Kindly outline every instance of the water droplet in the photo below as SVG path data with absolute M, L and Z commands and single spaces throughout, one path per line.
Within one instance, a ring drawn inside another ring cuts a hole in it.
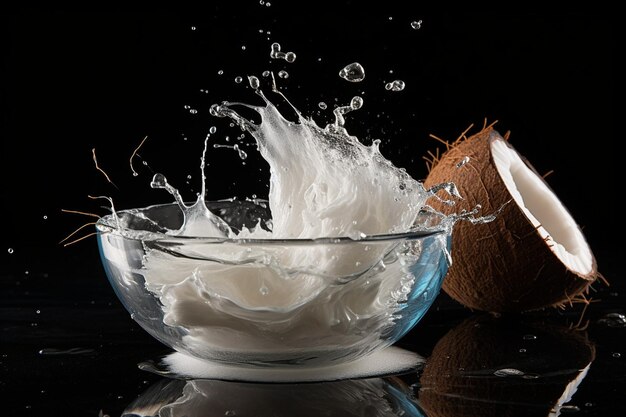
M 245 160 L 247 157 L 247 153 L 243 150 L 236 144 L 234 146 L 233 144 L 233 149 L 237 151 L 240 158 L 240 159 Z
M 622 314 L 618 313 L 609 313 L 604 316 L 598 320 L 598 324 L 601 324 L 610 327 L 615 328 L 626 327 L 626 316 Z
M 266 4 L 265 3 L 265 1 L 263 0 L 259 0 L 259 4 L 262 5 Z
M 288 72 L 284 70 L 280 70 L 278 74 L 280 78 L 287 79 L 289 76 Z
M 232 417 L 236 416 L 236 412 L 233 410 L 227 410 L 224 414 L 224 416 L 231 417 Z
M 422 24 L 422 20 L 418 20 L 420 21 L 412 21 L 411 24 L 411 28 L 415 30 L 416 30 L 420 29 Z
M 283 59 L 289 63 L 293 63 L 296 59 L 296 54 L 293 52 L 282 52 L 281 49 L 281 45 L 278 43 L 274 42 L 271 46 L 270 57 L 273 59 Z
M 494 375 L 499 377 L 518 376 L 522 376 L 526 374 L 522 371 L 512 368 L 504 368 L 503 369 L 495 370 Z
M 388 19 L 390 21 L 394 20 L 393 19 L 393 16 L 389 16 Z
M 457 169 L 460 168 L 470 161 L 470 157 L 469 156 L 465 156 L 461 161 L 456 164 L 456 167 Z
M 14 253 L 14 249 L 12 248 L 8 248 L 8 252 L 9 254 L 13 254 Z
M 357 110 L 361 108 L 363 104 L 363 99 L 359 96 L 354 96 L 351 101 L 350 103 L 350 107 L 354 110 Z
M 209 129 L 210 134 L 215 134 L 217 130 L 215 126 L 211 126 Z
M 187 179 L 192 179 L 192 175 L 188 174 L 190 175 L 187 175 Z
M 271 73 L 270 72 L 269 70 L 265 70 L 264 72 L 263 70 L 262 76 L 265 77 L 269 77 Z
M 255 90 L 256 90 L 259 88 L 260 84 L 259 79 L 255 76 L 248 76 L 249 86 Z
M 196 114 L 199 112 L 195 109 L 190 109 L 189 112 L 191 114 Z
M 222 70 L 218 70 L 217 74 L 219 75 L 223 75 L 224 73 L 224 71 Z
M 612 355 L 613 358 L 620 358 L 621 356 L 622 355 L 618 352 L 614 352 Z
M 44 220 L 47 220 L 48 218 L 47 214 L 46 216 L 45 214 L 43 217 Z
M 530 334 L 528 334 L 523 336 L 523 340 L 536 340 L 537 338 L 537 336 Z
M 243 80 L 244 79 L 240 76 L 236 76 L 234 80 L 236 84 L 237 83 L 238 84 L 242 82 Z
M 268 295 L 269 291 L 269 288 L 265 286 L 263 286 L 259 288 L 259 292 L 264 296 Z
M 265 6 L 268 7 L 272 6 L 271 5 L 271 3 L 270 2 L 266 2 Z
M 346 66 L 339 71 L 339 76 L 344 79 L 351 82 L 361 82 L 365 77 L 365 71 L 361 64 L 357 62 L 355 62 Z
M 184 109 L 188 109 L 187 110 L 191 108 L 189 105 L 185 105 L 184 108 Z
M 385 89 L 388 90 L 393 91 L 395 92 L 404 90 L 405 86 L 405 85 L 404 81 L 400 80 L 395 80 L 391 82 L 390 82 L 385 85 Z
M 527 350 L 523 348 L 522 348 L 518 350 L 520 351 L 518 352 L 522 353 L 526 353 Z
M 36 314 L 41 314 L 41 310 L 36 310 Z
M 196 30 L 196 27 L 195 26 L 191 26 L 191 30 L 194 31 Z
M 246 46 L 244 45 L 242 45 L 241 48 L 244 52 L 246 50 Z
M 318 107 L 323 110 L 326 110 L 327 109 L 327 105 L 324 101 L 318 103 Z

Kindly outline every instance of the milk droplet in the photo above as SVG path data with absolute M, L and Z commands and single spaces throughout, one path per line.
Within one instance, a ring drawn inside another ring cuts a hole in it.
M 363 104 L 363 100 L 360 96 L 357 96 L 353 97 L 350 103 L 350 107 L 354 110 L 357 110 L 361 108 Z
M 411 28 L 415 30 L 416 30 L 420 29 L 422 24 L 422 20 L 418 20 L 420 21 L 412 21 L 411 24 Z
M 346 66 L 339 71 L 339 76 L 344 79 L 351 82 L 361 82 L 365 77 L 365 71 L 361 64 L 357 62 L 355 62 Z
M 256 90 L 259 88 L 260 84 L 259 79 L 255 76 L 248 76 L 248 79 L 250 87 Z
M 405 86 L 405 85 L 404 81 L 400 80 L 395 80 L 391 82 L 390 82 L 385 85 L 385 89 L 388 90 L 393 91 L 395 92 L 404 90 Z
M 285 60 L 290 63 L 293 63 L 296 59 L 296 54 L 292 52 L 287 52 L 285 55 Z
M 326 110 L 327 109 L 327 105 L 324 101 L 318 103 L 318 107 L 323 110 Z
M 280 78 L 287 79 L 289 76 L 288 72 L 284 70 L 280 70 L 278 74 Z
M 238 84 L 242 82 L 243 80 L 244 79 L 240 76 L 236 76 L 234 80 L 236 84 L 237 82 Z

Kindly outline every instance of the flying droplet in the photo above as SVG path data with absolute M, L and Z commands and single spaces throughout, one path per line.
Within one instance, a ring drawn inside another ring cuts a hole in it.
M 293 52 L 282 52 L 281 49 L 281 45 L 278 43 L 274 42 L 271 46 L 270 57 L 273 59 L 283 59 L 289 63 L 293 63 L 296 59 L 296 54 Z
M 400 80 L 395 80 L 391 82 L 390 82 L 385 85 L 385 89 L 388 90 L 393 91 L 395 92 L 404 90 L 405 86 L 405 85 L 404 81 Z
M 215 126 L 211 126 L 209 129 L 210 134 L 215 134 L 217 130 Z
M 327 105 L 324 101 L 318 103 L 318 107 L 323 110 L 326 110 L 327 109 Z
M 240 76 L 236 76 L 234 80 L 236 84 L 237 83 L 238 84 L 242 82 L 243 80 L 244 79 Z
M 269 70 L 265 70 L 264 72 L 263 70 L 262 76 L 265 77 L 269 77 L 271 73 L 270 72 Z
M 14 253 L 14 249 L 12 248 L 8 248 L 8 252 L 9 254 L 13 254 Z
M 363 100 L 362 97 L 358 96 L 354 96 L 351 101 L 350 104 L 350 108 L 351 106 L 352 110 L 357 110 L 361 108 L 363 104 Z
M 287 79 L 289 76 L 288 72 L 284 70 L 280 70 L 278 74 L 280 78 Z
M 255 76 L 248 76 L 249 86 L 255 90 L 256 90 L 259 88 L 260 84 L 259 79 Z
M 411 22 L 411 28 L 415 30 L 416 30 L 420 29 L 422 24 L 422 20 L 418 20 L 420 21 L 415 21 Z
M 191 26 L 191 30 L 194 31 L 196 30 L 196 27 L 195 26 Z
M 361 64 L 357 62 L 355 62 L 346 66 L 339 71 L 339 76 L 344 79 L 351 82 L 361 82 L 365 77 L 365 71 Z
M 223 75 L 224 73 L 224 71 L 222 70 L 218 70 L 217 74 L 219 75 Z

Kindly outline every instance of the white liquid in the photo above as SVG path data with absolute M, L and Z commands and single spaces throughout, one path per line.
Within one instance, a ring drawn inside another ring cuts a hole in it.
M 371 242 L 330 245 L 285 246 L 278 244 L 241 245 L 230 240 L 217 244 L 187 242 L 176 254 L 156 249 L 147 250 L 140 273 L 144 277 L 146 287 L 161 302 L 165 325 L 186 329 L 183 340 L 188 350 L 201 357 L 210 357 L 212 352 L 224 352 L 223 360 L 228 360 L 228 355 L 255 352 L 279 355 L 274 359 L 289 359 L 289 353 L 320 352 L 325 349 L 343 347 L 365 352 L 381 345 L 382 335 L 393 327 L 398 304 L 404 302 L 416 279 L 406 266 L 414 263 L 419 242 L 404 242 L 398 249 L 393 242 Z M 272 232 L 258 227 L 236 233 L 221 219 L 209 211 L 204 203 L 205 181 L 196 203 L 187 208 L 176 190 L 160 175 L 155 176 L 153 187 L 165 189 L 173 194 L 186 215 L 182 229 L 170 231 L 171 235 L 239 238 L 306 239 L 324 237 L 351 237 L 357 241 L 365 236 L 409 231 L 431 192 L 381 155 L 378 141 L 367 147 L 345 131 L 343 115 L 362 106 L 362 100 L 356 96 L 344 111 L 335 111 L 336 122 L 323 129 L 298 113 L 298 122 L 290 122 L 258 91 L 266 106 L 247 106 L 258 112 L 263 121 L 258 125 L 242 118 L 227 104 L 212 107 L 212 115 L 230 117 L 253 136 L 270 168 L 269 206 L 272 216 Z M 104 247 L 107 258 L 114 259 L 116 249 Z

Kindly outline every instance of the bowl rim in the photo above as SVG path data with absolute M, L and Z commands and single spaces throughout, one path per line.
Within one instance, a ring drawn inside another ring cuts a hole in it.
M 418 240 L 439 235 L 450 235 L 450 227 L 442 223 L 426 228 L 414 228 L 404 232 L 367 235 L 361 238 L 356 238 L 349 236 L 309 238 L 235 238 L 195 236 L 180 236 L 157 232 L 124 228 L 120 230 L 115 224 L 115 216 L 124 213 L 140 212 L 152 208 L 173 205 L 177 203 L 163 203 L 144 207 L 119 210 L 99 218 L 95 225 L 98 237 L 108 234 L 115 234 L 129 240 L 157 242 L 174 244 L 179 243 L 223 243 L 261 245 L 281 245 L 336 244 L 359 243 L 393 241 L 402 240 Z M 417 216 L 435 216 L 435 213 L 421 210 Z

